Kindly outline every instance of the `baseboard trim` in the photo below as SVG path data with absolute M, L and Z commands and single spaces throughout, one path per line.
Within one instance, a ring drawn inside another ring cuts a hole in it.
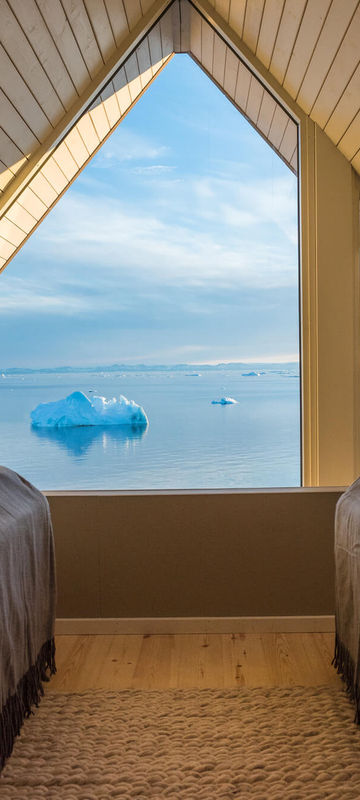
M 57 635 L 79 635 L 154 634 L 191 634 L 212 633 L 216 634 L 235 633 L 314 633 L 318 632 L 333 633 L 335 629 L 335 620 L 333 615 L 319 615 L 315 616 L 285 616 L 241 617 L 192 617 L 174 618 L 170 617 L 156 618 L 57 618 L 55 631 Z

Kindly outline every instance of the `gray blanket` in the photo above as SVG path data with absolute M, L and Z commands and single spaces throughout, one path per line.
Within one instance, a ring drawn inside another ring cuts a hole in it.
M 14 739 L 19 732 L 24 717 L 29 715 L 33 704 L 37 704 L 42 693 L 42 681 L 47 678 L 46 671 L 55 672 L 54 654 L 55 584 L 55 566 L 53 537 L 49 509 L 46 498 L 22 477 L 4 467 L 0 467 L 0 770 L 11 751 Z
M 355 704 L 356 710 L 355 722 L 360 722 L 360 478 L 353 483 L 341 497 L 336 505 L 335 526 L 335 586 L 336 608 L 336 635 L 334 664 L 346 682 L 349 693 Z

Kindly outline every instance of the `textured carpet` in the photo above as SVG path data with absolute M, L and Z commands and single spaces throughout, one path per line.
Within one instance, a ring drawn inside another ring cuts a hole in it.
M 34 716 L 29 719 L 0 778 L 0 800 L 146 800 L 234 800 L 331 800 L 360 800 L 360 730 L 353 722 L 353 710 L 342 688 L 317 687 L 313 688 L 242 689 L 236 690 L 98 691 L 75 694 L 46 694 Z

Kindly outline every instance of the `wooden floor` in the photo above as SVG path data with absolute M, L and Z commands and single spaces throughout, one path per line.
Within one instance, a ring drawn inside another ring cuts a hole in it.
M 238 686 L 273 686 L 335 684 L 341 681 L 331 664 L 334 638 L 332 634 L 279 634 L 143 635 L 114 635 L 58 636 L 56 641 L 57 649 L 57 673 L 48 685 L 50 691 L 74 692 L 87 689 L 164 688 L 232 688 Z

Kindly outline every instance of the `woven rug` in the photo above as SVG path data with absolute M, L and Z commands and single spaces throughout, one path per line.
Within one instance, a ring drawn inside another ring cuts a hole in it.
M 0 778 L 0 800 L 163 800 L 322 800 L 360 800 L 360 730 L 353 722 L 354 711 L 343 688 L 317 687 L 311 688 L 241 689 L 235 690 L 97 691 L 74 694 L 47 694 L 33 716 L 25 722 L 24 729 Z

